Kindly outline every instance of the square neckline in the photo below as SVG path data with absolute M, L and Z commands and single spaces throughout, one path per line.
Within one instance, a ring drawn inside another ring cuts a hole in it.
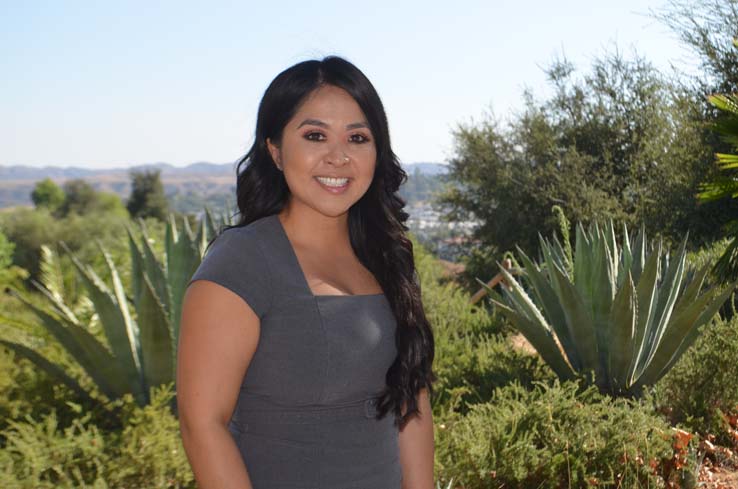
M 293 266 L 301 278 L 302 285 L 309 295 L 315 299 L 330 298 L 360 298 L 385 297 L 385 293 L 359 294 L 315 294 L 309 286 L 307 279 L 297 257 L 295 250 L 277 214 L 273 214 L 268 216 L 274 221 L 281 239 L 283 239 L 289 252 L 290 257 L 289 258 Z

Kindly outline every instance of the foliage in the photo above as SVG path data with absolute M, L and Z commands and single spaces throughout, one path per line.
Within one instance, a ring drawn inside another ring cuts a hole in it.
M 105 468 L 112 462 L 105 452 L 105 440 L 97 427 L 89 425 L 89 416 L 74 420 L 71 426 L 63 430 L 59 429 L 55 412 L 37 421 L 28 415 L 25 423 L 11 421 L 10 428 L 2 433 L 6 440 L 6 446 L 0 453 L 0 466 L 5 467 L 0 474 L 0 483 L 3 487 L 37 489 L 35 488 L 80 487 L 107 487 L 102 478 Z
M 717 442 L 725 446 L 732 446 L 734 441 L 728 431 L 729 426 L 723 416 L 731 413 L 738 414 L 738 344 L 738 316 L 728 321 L 718 318 L 714 323 L 704 326 L 704 330 L 695 344 L 663 379 L 656 386 L 654 399 L 668 415 L 673 423 L 680 423 L 703 436 L 714 435 Z
M 650 463 L 670 458 L 670 426 L 646 404 L 601 396 L 593 386 L 579 393 L 577 384 L 569 382 L 530 389 L 514 384 L 496 389 L 490 402 L 472 405 L 468 413 L 437 420 L 439 427 L 436 432 L 436 469 L 445 479 L 452 477 L 465 489 L 488 488 L 544 488 L 608 486 L 617 487 L 659 487 L 659 479 L 654 473 Z
M 738 155 L 721 153 L 716 154 L 718 167 L 723 173 L 715 179 L 701 185 L 701 193 L 697 195 L 701 201 L 706 202 L 727 198 L 734 198 L 738 196 L 738 184 L 735 178 L 735 172 L 729 172 L 738 168 Z M 719 94 L 709 96 L 708 99 L 712 105 L 722 111 L 724 115 L 714 123 L 714 129 L 722 136 L 724 141 L 738 150 L 738 95 Z M 735 43 L 738 47 L 738 38 Z
M 644 386 L 652 385 L 667 372 L 697 337 L 699 325 L 709 322 L 734 289 L 735 284 L 721 292 L 715 289 L 701 291 L 708 267 L 695 272 L 686 262 L 686 237 L 673 257 L 662 250 L 662 243 L 650 244 L 643 228 L 632 243 L 624 227 L 622 247 L 618 245 L 612 221 L 602 229 L 595 223 L 587 232 L 580 223 L 576 230 L 576 247 L 572 261 L 563 245 L 555 238 L 553 242 L 541 238 L 542 262 L 536 265 L 519 249 L 530 293 L 504 268 L 500 268 L 510 287 L 503 288 L 506 304 L 490 289 L 500 310 L 526 337 L 561 379 L 566 380 L 582 374 L 602 391 L 615 395 L 639 396 Z
M 130 170 L 131 186 L 131 192 L 126 206 L 128 211 L 132 217 L 153 217 L 163 221 L 167 219 L 168 209 L 167 199 L 164 190 L 163 184 L 160 177 L 161 169 L 153 169 L 140 171 Z
M 442 487 L 558 487 L 571 480 L 571 487 L 581 487 L 595 477 L 602 487 L 619 476 L 623 487 L 645 487 L 645 481 L 658 482 L 648 463 L 669 456 L 668 425 L 643 402 L 613 401 L 589 389 L 578 393 L 575 384 L 558 384 L 540 358 L 512 348 L 500 317 L 481 306 L 469 306 L 469 296 L 447 279 L 440 264 L 415 242 L 415 256 L 425 307 L 437 341 L 435 370 L 439 376 L 433 408 L 436 430 L 436 473 Z M 116 426 L 110 424 L 108 411 L 90 411 L 90 407 L 79 407 L 81 399 L 17 355 L 0 353 L 0 369 L 11 374 L 7 382 L 0 385 L 0 487 L 80 487 L 121 488 L 144 487 L 195 487 L 179 438 L 177 422 L 169 408 L 173 396 L 169 388 L 154 389 L 149 405 L 141 408 L 130 394 L 107 405 L 115 410 Z M 76 365 L 42 327 L 32 338 L 47 357 L 69 369 Z M 33 321 L 29 308 L 13 312 L 14 319 L 24 323 Z M 82 301 L 68 304 L 79 317 L 91 318 Z M 92 321 L 91 331 L 104 336 L 101 326 Z M 73 375 L 87 388 L 84 377 Z M 496 471 L 496 478 L 488 477 L 489 471 Z M 44 281 L 57 283 L 51 276 Z
M 142 409 L 129 395 L 119 401 L 125 427 L 121 432 L 100 429 L 89 412 L 81 412 L 66 429 L 60 426 L 55 412 L 36 419 L 28 415 L 23 421 L 14 421 L 0 435 L 6 439 L 5 447 L 0 452 L 0 486 L 8 488 L 74 488 L 81 487 L 106 488 L 184 488 L 195 487 L 194 479 L 181 444 L 177 421 L 168 408 L 173 398 L 172 390 L 166 386 L 151 392 L 152 403 Z
M 65 196 L 64 200 L 55 213 L 55 217 L 63 217 L 72 214 L 86 215 L 92 213 L 104 213 L 121 215 L 125 215 L 126 211 L 119 197 L 115 194 L 107 192 L 98 192 L 84 179 L 79 178 L 67 180 L 63 185 L 63 188 Z
M 738 154 L 716 153 L 717 161 L 721 174 L 701 186 L 701 192 L 697 197 L 704 202 L 709 202 L 722 199 L 738 197 L 738 182 L 735 170 L 738 166 Z M 713 95 L 708 98 L 711 104 L 719 109 L 725 115 L 714 124 L 714 128 L 733 149 L 738 149 L 738 95 Z M 738 279 L 738 221 L 733 220 L 730 227 L 732 238 L 724 253 L 716 263 L 713 272 L 718 279 L 724 282 Z M 738 47 L 738 38 L 733 42 Z
M 455 155 L 450 161 L 445 190 L 438 201 L 449 207 L 448 219 L 476 218 L 482 222 L 473 236 L 481 242 L 477 257 L 467 265 L 468 275 L 480 278 L 507 251 L 519 245 L 527 254 L 536 254 L 538 248 L 537 233 L 548 235 L 559 226 L 549 210 L 556 204 L 575 222 L 614 219 L 633 225 L 643 223 L 653 232 L 675 242 L 689 230 L 696 245 L 714 239 L 728 216 L 720 204 L 697 205 L 693 197 L 700 181 L 713 172 L 709 149 L 704 144 L 699 101 L 660 74 L 645 60 L 636 56 L 629 60 L 616 52 L 596 58 L 588 72 L 580 77 L 566 59 L 553 62 L 547 71 L 554 95 L 540 102 L 527 92 L 521 101 L 521 109 L 506 127 L 490 116 L 475 124 L 461 125 L 454 131 Z
M 55 412 L 60 425 L 66 428 L 77 415 L 66 402 L 74 402 L 92 410 L 96 403 L 89 402 L 87 393 L 77 393 L 31 362 L 0 344 L 0 370 L 3 374 L 0 378 L 0 431 L 6 428 L 10 421 L 22 421 L 27 414 L 39 418 Z M 15 326 L 22 326 L 23 329 L 12 328 L 0 321 L 0 341 L 27 337 L 30 341 L 26 344 L 46 359 L 61 367 L 65 374 L 77 380 L 86 391 L 92 390 L 94 386 L 79 365 L 67 354 L 62 346 L 46 331 L 30 308 L 26 308 L 14 297 L 8 293 L 1 293 L 0 298 L 0 317 L 13 319 Z M 28 297 L 40 306 L 45 299 L 38 294 L 33 294 Z M 0 287 L 4 288 L 9 283 L 0 283 Z M 0 447 L 4 444 L 0 436 Z M 17 285 L 10 282 L 11 288 Z
M 416 166 L 412 173 L 408 172 L 408 178 L 399 190 L 400 197 L 410 206 L 418 202 L 425 202 L 430 201 L 441 188 L 442 184 L 441 180 L 435 174 L 425 174 Z
M 485 333 L 500 333 L 503 327 L 502 322 L 480 306 L 470 306 L 469 297 L 456 283 L 445 276 L 443 269 L 438 260 L 423 247 L 412 237 L 416 268 L 420 281 L 423 302 L 426 315 L 433 328 L 435 334 L 457 333 L 465 335 L 479 335 Z
M 186 220 L 180 233 L 171 218 L 166 230 L 166 252 L 164 265 L 157 260 L 144 230 L 143 252 L 135 242 L 132 232 L 128 230 L 132 269 L 132 292 L 133 312 L 128 305 L 129 300 L 115 265 L 103 246 L 99 245 L 111 278 L 112 287 L 108 287 L 93 269 L 71 256 L 101 326 L 102 334 L 96 336 L 89 323 L 77 316 L 74 304 L 64 297 L 60 279 L 51 265 L 47 266 L 43 284 L 34 283 L 48 300 L 46 308 L 39 306 L 23 294 L 16 292 L 17 297 L 38 315 L 43 325 L 79 364 L 107 398 L 116 399 L 130 392 L 142 406 L 148 402 L 147 394 L 150 388 L 173 381 L 182 297 L 187 283 L 200 261 L 207 239 L 205 222 L 201 221 L 200 231 L 197 236 L 192 233 Z M 2 344 L 27 358 L 78 394 L 83 396 L 86 391 L 57 364 L 35 351 L 27 337 L 19 341 L 0 340 Z M 9 317 L 0 318 L 6 325 L 27 331 L 26 327 Z M 51 252 L 46 251 L 50 261 L 55 261 Z
M 12 262 L 12 258 L 15 250 L 15 244 L 9 241 L 0 228 L 0 271 L 1 271 L 11 266 Z
M 692 76 L 694 84 L 694 93 L 699 94 L 718 92 L 723 93 L 731 93 L 738 92 L 738 53 L 731 44 L 731 40 L 738 36 L 738 6 L 734 0 L 669 0 L 666 4 L 653 13 L 654 17 L 659 20 L 676 34 L 684 46 L 696 55 L 700 69 Z
M 82 216 L 74 213 L 62 218 L 56 218 L 46 209 L 19 208 L 14 210 L 0 214 L 0 228 L 16 246 L 13 258 L 14 264 L 27 270 L 32 278 L 38 281 L 40 275 L 41 247 L 45 244 L 51 247 L 55 252 L 59 252 L 56 243 L 63 240 L 72 252 L 81 260 L 89 264 L 102 273 L 106 267 L 95 240 L 102 242 L 116 263 L 127 269 L 128 245 L 121 237 L 121 232 L 129 221 L 127 215 L 109 214 L 102 212 L 89 213 Z M 74 267 L 70 260 L 64 257 L 62 261 L 63 272 L 69 287 L 73 289 Z M 153 229 L 157 231 L 164 226 L 157 226 Z
M 32 276 L 37 276 L 39 272 L 39 258 L 40 248 L 43 243 L 51 242 L 52 238 L 60 229 L 59 224 L 47 209 L 37 209 L 22 208 L 13 211 L 0 214 L 0 228 L 3 232 L 15 246 L 13 262 L 29 271 Z
M 117 487 L 188 487 L 194 485 L 194 479 L 179 436 L 179 423 L 169 408 L 175 402 L 171 383 L 155 389 L 151 396 L 151 404 L 141 408 L 134 404 L 130 398 L 125 399 L 123 421 L 124 427 L 119 440 L 117 461 L 119 465 L 114 474 L 108 477 Z
M 31 198 L 36 208 L 44 207 L 53 212 L 61 206 L 65 198 L 65 193 L 53 180 L 47 177 L 35 183 L 34 189 L 31 194 Z
M 472 405 L 489 401 L 495 389 L 515 383 L 527 388 L 531 387 L 534 382 L 553 382 L 555 376 L 538 355 L 528 353 L 512 345 L 509 337 L 485 334 L 478 337 L 453 335 L 449 337 L 440 336 L 437 347 L 435 371 L 438 378 L 433 406 L 435 415 L 444 416 L 447 411 L 452 410 L 464 414 Z
M 528 354 L 512 347 L 500 318 L 496 317 L 480 305 L 471 306 L 469 295 L 456 284 L 446 280 L 440 263 L 413 239 L 415 260 L 421 283 L 421 288 L 426 315 L 433 329 L 435 345 L 435 356 L 433 368 L 438 380 L 434 386 L 434 395 L 432 402 L 435 415 L 450 409 L 465 413 L 471 403 L 488 401 L 493 389 L 516 381 L 528 386 L 537 380 L 552 380 L 552 374 L 539 357 Z

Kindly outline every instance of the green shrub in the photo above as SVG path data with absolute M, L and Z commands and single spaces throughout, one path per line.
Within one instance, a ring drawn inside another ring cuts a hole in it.
M 450 409 L 465 412 L 468 404 L 488 400 L 494 388 L 516 381 L 528 386 L 535 380 L 552 380 L 553 374 L 537 355 L 531 355 L 515 350 L 502 334 L 503 324 L 501 319 L 492 315 L 484 308 L 470 303 L 470 296 L 455 283 L 444 280 L 443 269 L 439 262 L 421 246 L 414 242 L 416 265 L 421 282 L 421 287 L 426 315 L 432 327 L 435 341 L 435 353 L 434 370 L 438 378 L 433 399 L 434 412 L 439 414 Z
M 73 409 L 64 402 L 69 401 L 79 401 L 67 387 L 58 383 L 36 367 L 31 362 L 21 358 L 3 347 L 0 347 L 0 371 L 4 373 L 0 378 L 0 447 L 5 442 L 2 433 L 13 421 L 21 422 L 28 416 L 37 419 L 54 413 L 58 422 L 61 427 L 68 427 L 77 416 Z
M 577 394 L 578 385 L 571 382 L 561 384 L 557 382 L 552 386 L 541 386 L 529 391 L 519 385 L 510 385 L 496 390 L 490 402 L 471 406 L 466 416 L 454 415 L 445 420 L 437 420 L 436 441 L 436 471 L 445 482 L 451 477 L 465 489 L 490 488 L 548 488 L 616 485 L 620 487 L 657 487 L 658 480 L 649 464 L 651 460 L 660 461 L 672 455 L 670 426 L 646 403 L 612 398 L 599 394 L 593 386 Z
M 60 429 L 55 411 L 39 420 L 27 415 L 25 422 L 11 421 L 10 427 L 3 432 L 3 436 L 6 440 L 6 445 L 0 453 L 0 467 L 4 467 L 0 475 L 0 486 L 5 488 L 30 489 L 88 487 L 108 487 L 103 478 L 106 467 L 111 465 L 111 457 L 106 451 L 106 440 L 96 426 L 91 424 L 89 415 L 76 419 L 67 429 Z
M 712 264 L 716 265 L 726 252 L 731 241 L 729 238 L 716 241 L 695 251 L 688 254 L 688 261 L 694 266 L 698 268 L 707 265 Z M 713 267 L 706 280 L 708 284 L 713 284 L 720 290 L 725 290 L 728 286 L 728 281 L 725 280 L 726 277 L 720 277 Z M 735 293 L 720 309 L 720 315 L 724 318 L 731 318 L 735 313 L 737 306 Z
M 174 396 L 171 386 L 152 389 L 151 403 L 143 408 L 136 406 L 131 397 L 127 398 L 125 413 L 123 417 L 124 428 L 115 451 L 117 467 L 109 472 L 107 479 L 113 487 L 127 488 L 138 487 L 173 488 L 194 487 L 194 478 L 181 442 L 178 422 L 170 409 Z
M 687 261 L 694 267 L 698 269 L 710 264 L 715 264 L 725 251 L 729 243 L 730 239 L 724 238 L 726 239 L 718 240 L 707 246 L 703 246 L 697 250 L 689 252 L 687 255 Z
M 67 428 L 60 427 L 55 411 L 38 419 L 27 415 L 23 421 L 11 421 L 8 428 L 1 433 L 7 442 L 0 452 L 0 487 L 11 489 L 75 488 L 79 487 L 128 489 L 137 488 L 195 488 L 194 479 L 181 444 L 178 422 L 169 409 L 173 399 L 171 387 L 152 390 L 152 402 L 144 408 L 138 407 L 130 395 L 116 403 L 124 426 L 123 430 L 107 430 L 99 427 L 101 420 L 90 412 L 81 413 Z
M 738 317 L 734 317 L 730 320 L 717 319 L 714 323 L 706 325 L 695 345 L 656 386 L 654 395 L 655 401 L 666 412 L 674 423 L 682 423 L 690 429 L 703 435 L 714 434 L 718 443 L 725 446 L 732 446 L 733 442 L 727 431 L 728 426 L 720 413 L 738 411 L 738 330 Z
M 508 339 L 500 335 L 483 335 L 478 337 L 465 336 L 441 337 L 437 347 L 436 374 L 438 378 L 436 401 L 434 413 L 439 414 L 452 407 L 460 413 L 466 413 L 470 404 L 486 402 L 490 399 L 495 389 L 513 383 L 518 383 L 529 388 L 535 381 L 552 382 L 555 378 L 553 371 L 545 364 L 537 354 L 529 354 L 513 347 Z
M 0 345 L 0 372 L 4 372 L 0 379 L 0 447 L 3 443 L 2 431 L 7 428 L 10 421 L 23 421 L 27 415 L 39 419 L 54 412 L 60 427 L 69 427 L 78 414 L 65 402 L 84 403 L 82 398 L 27 359 Z M 33 337 L 33 347 L 47 359 L 59 365 L 67 374 L 76 379 L 86 388 L 90 389 L 94 387 L 78 365 L 69 357 L 58 343 L 52 339 L 46 330 L 37 324 L 38 320 L 31 312 L 19 306 L 19 301 L 7 294 L 0 294 L 0 317 L 10 317 L 15 321 L 16 329 L 0 323 L 0 340 L 15 340 L 26 335 Z M 31 298 L 37 301 L 43 300 L 35 295 Z

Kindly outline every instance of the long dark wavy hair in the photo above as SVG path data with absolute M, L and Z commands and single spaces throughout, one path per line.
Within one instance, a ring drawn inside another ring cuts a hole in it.
M 338 56 L 329 56 L 322 59 L 301 62 L 281 72 L 268 86 L 260 103 L 253 145 L 237 165 L 237 203 L 239 211 L 237 224 L 224 227 L 222 231 L 231 228 L 245 226 L 259 218 L 279 213 L 287 203 L 290 193 L 282 172 L 275 167 L 266 143 L 267 138 L 279 147 L 282 141 L 283 129 L 309 95 L 321 86 L 330 85 L 342 88 L 351 95 L 364 113 L 375 141 L 377 158 L 373 180 L 365 195 L 349 209 L 349 230 L 352 247 L 359 260 L 376 277 L 390 304 L 398 325 L 395 339 L 398 355 L 386 374 L 386 386 L 379 399 L 377 419 L 381 419 L 391 410 L 395 416 L 395 426 L 404 426 L 411 416 L 419 412 L 416 397 L 425 386 L 432 397 L 432 384 L 436 379 L 432 369 L 434 354 L 434 338 L 421 301 L 420 281 L 415 268 L 412 242 L 406 237 L 408 215 L 403 209 L 405 202 L 397 193 L 400 185 L 408 179 L 391 147 L 388 124 L 383 105 L 376 91 L 368 79 L 355 65 Z M 402 415 L 403 405 L 407 412 Z

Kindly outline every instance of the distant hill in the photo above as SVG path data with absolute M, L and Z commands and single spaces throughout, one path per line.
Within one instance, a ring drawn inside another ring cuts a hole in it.
M 37 181 L 49 177 L 61 186 L 68 179 L 83 178 L 91 184 L 96 190 L 117 193 L 125 202 L 130 192 L 129 170 L 160 169 L 166 195 L 175 209 L 185 212 L 202 209 L 203 202 L 222 202 L 227 198 L 233 198 L 235 193 L 236 163 L 220 163 L 198 162 L 182 167 L 160 162 L 112 169 L 95 169 L 72 166 L 64 167 L 53 166 L 37 167 L 18 165 L 0 166 L 0 208 L 32 205 L 30 195 Z M 445 164 L 422 162 L 403 165 L 410 178 L 417 172 L 426 177 L 433 177 L 446 171 Z M 405 187 L 410 187 L 410 179 Z M 428 184 L 423 184 L 424 192 Z
M 208 174 L 228 173 L 235 170 L 235 163 L 218 164 L 203 162 L 198 162 L 183 167 L 179 167 L 166 163 L 157 163 L 137 165 L 130 167 L 126 167 L 107 169 L 97 169 L 72 166 L 63 167 L 53 166 L 35 167 L 20 165 L 0 166 L 0 181 L 30 180 L 37 181 L 48 176 L 54 180 L 62 180 L 76 178 L 103 177 L 109 177 L 113 175 L 128 175 L 129 170 L 160 169 L 162 177 L 175 175 Z
M 434 163 L 412 163 L 404 166 L 405 170 L 412 175 L 415 171 L 419 171 L 422 175 L 436 175 L 443 174 L 447 173 L 448 169 L 448 165 L 444 164 Z
M 198 162 L 181 167 L 162 162 L 109 169 L 98 169 L 70 166 L 65 167 L 53 166 L 36 167 L 20 165 L 0 166 L 0 182 L 23 180 L 31 180 L 36 181 L 48 177 L 56 181 L 65 179 L 109 176 L 123 174 L 127 175 L 129 170 L 160 169 L 162 177 L 198 174 L 199 175 L 231 174 L 235 172 L 236 163 L 220 163 Z M 404 164 L 404 168 L 410 175 L 417 170 L 424 175 L 435 175 L 447 172 L 447 165 L 436 163 L 420 162 Z

